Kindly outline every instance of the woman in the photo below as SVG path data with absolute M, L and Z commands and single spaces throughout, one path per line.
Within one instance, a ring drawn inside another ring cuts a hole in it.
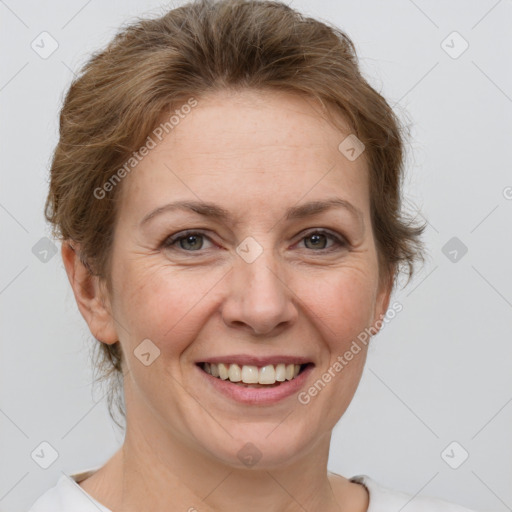
M 320 22 L 304 18 L 281 2 L 216 1 L 198 1 L 173 10 L 159 19 L 142 21 L 121 31 L 106 49 L 93 57 L 72 85 L 61 112 L 60 139 L 54 155 L 46 214 L 62 241 L 62 257 L 79 308 L 103 353 L 98 365 L 122 380 L 127 430 L 123 446 L 103 467 L 63 478 L 34 504 L 31 511 L 206 511 L 229 510 L 386 512 L 402 509 L 461 512 L 467 509 L 440 500 L 409 496 L 383 488 L 366 474 L 347 479 L 326 470 L 332 430 L 352 400 L 363 370 L 369 340 L 360 334 L 380 330 L 400 270 L 412 275 L 414 261 L 421 256 L 421 227 L 407 222 L 400 215 L 400 189 L 403 155 L 399 124 L 388 104 L 360 75 L 353 45 L 343 33 Z

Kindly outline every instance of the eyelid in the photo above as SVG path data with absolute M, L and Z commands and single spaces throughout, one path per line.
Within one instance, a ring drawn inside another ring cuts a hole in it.
M 303 241 L 306 237 L 316 234 L 324 235 L 334 241 L 334 245 L 328 248 L 315 250 L 310 250 L 307 252 L 312 252 L 325 253 L 340 248 L 347 247 L 349 244 L 348 240 L 342 235 L 325 228 L 310 228 L 298 234 L 299 238 L 292 246 L 292 247 Z M 209 240 L 214 245 L 218 245 L 202 229 L 187 229 L 168 236 L 159 244 L 159 248 L 169 249 L 173 249 L 173 247 L 178 241 L 191 235 L 200 235 L 205 239 Z M 196 251 L 189 251 L 179 248 L 178 247 L 178 252 L 191 253 L 195 253 L 199 254 L 205 250 L 204 248 Z
M 213 244 L 215 245 L 215 242 L 213 242 L 212 238 L 207 235 L 200 229 L 190 229 L 188 230 L 184 230 L 168 236 L 164 238 L 162 242 L 159 245 L 160 248 L 164 248 L 171 249 L 178 241 L 191 235 L 201 235 L 205 239 L 209 240 Z M 201 251 L 190 251 L 180 250 L 183 252 L 187 252 L 192 253 Z
M 310 228 L 300 233 L 300 237 L 297 243 L 302 241 L 309 236 L 316 234 L 324 235 L 329 238 L 330 238 L 340 247 L 344 247 L 348 246 L 348 242 L 346 238 L 342 235 L 332 231 L 325 228 Z M 329 250 L 333 250 L 337 247 L 333 247 L 325 249 L 316 251 L 310 251 L 313 252 L 328 252 Z

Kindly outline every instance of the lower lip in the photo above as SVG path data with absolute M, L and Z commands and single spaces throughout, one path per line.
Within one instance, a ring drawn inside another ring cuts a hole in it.
M 196 365 L 197 370 L 203 377 L 208 385 L 209 383 L 214 389 L 237 402 L 252 405 L 270 405 L 278 402 L 298 393 L 305 383 L 314 366 L 313 364 L 309 364 L 298 376 L 291 380 L 282 382 L 279 386 L 268 388 L 256 388 L 246 387 L 232 383 L 228 380 L 223 380 L 217 377 L 214 377 L 204 371 Z

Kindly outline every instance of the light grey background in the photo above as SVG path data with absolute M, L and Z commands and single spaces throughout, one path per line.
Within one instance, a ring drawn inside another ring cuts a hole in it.
M 408 492 L 441 497 L 479 510 L 512 511 L 512 273 L 510 269 L 512 242 L 512 67 L 512 4 L 511 0 L 453 1 L 398 0 L 382 1 L 293 0 L 293 7 L 342 27 L 355 41 L 366 76 L 393 104 L 412 132 L 406 187 L 406 207 L 430 221 L 425 237 L 430 258 L 411 284 L 392 298 L 403 305 L 403 311 L 374 339 L 360 387 L 350 407 L 334 431 L 329 469 L 347 476 L 367 474 L 385 486 Z M 76 307 L 59 254 L 43 263 L 31 250 L 49 232 L 42 218 L 49 162 L 57 137 L 58 107 L 74 73 L 92 51 L 105 45 L 120 25 L 137 16 L 162 12 L 164 3 L 146 0 L 0 1 L 0 43 L 1 173 L 0 204 L 1 241 L 0 292 L 1 337 L 0 380 L 0 511 L 18 512 L 24 510 L 62 474 L 101 465 L 118 447 L 123 438 L 110 422 L 100 393 L 92 394 L 88 352 L 92 339 Z M 45 471 L 30 456 L 44 440 L 57 450 L 59 458 Z M 45 60 L 30 47 L 43 30 L 49 32 L 60 47 Z M 469 250 L 454 263 L 443 252 L 444 245 L 456 236 Z M 454 466 L 466 450 L 470 457 L 457 469 L 450 468 L 440 454 L 455 440 L 458 444 L 447 458 Z M 470 44 L 467 50 L 455 59 L 465 42 L 454 31 Z

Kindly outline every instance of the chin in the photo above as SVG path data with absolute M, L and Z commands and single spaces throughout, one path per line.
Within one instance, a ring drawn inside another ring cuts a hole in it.
M 206 439 L 203 430 L 196 442 L 214 458 L 221 461 L 229 467 L 268 470 L 286 466 L 302 456 L 312 448 L 319 436 L 312 436 L 311 431 L 290 430 L 290 422 L 265 423 L 242 423 L 229 430 L 231 437 L 221 428 L 218 437 L 214 438 L 212 431 Z

